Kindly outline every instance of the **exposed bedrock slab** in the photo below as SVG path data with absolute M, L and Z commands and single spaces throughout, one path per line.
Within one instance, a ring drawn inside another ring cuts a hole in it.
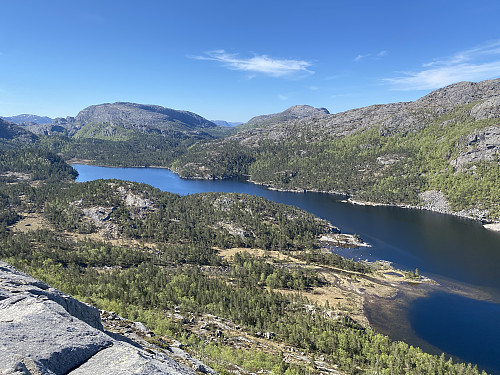
M 194 375 L 193 371 L 179 364 L 163 353 L 143 350 L 140 345 L 134 346 L 128 343 L 116 340 L 103 331 L 98 309 L 85 304 L 31 277 L 0 261 L 0 375 L 39 374 L 43 375 L 82 374 L 187 374 Z

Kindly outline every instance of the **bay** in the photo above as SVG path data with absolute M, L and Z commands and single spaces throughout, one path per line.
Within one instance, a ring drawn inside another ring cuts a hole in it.
M 112 178 L 147 183 L 162 190 L 183 195 L 207 192 L 237 192 L 261 196 L 273 201 L 297 206 L 331 222 L 345 233 L 357 234 L 373 246 L 368 248 L 337 250 L 340 254 L 353 259 L 384 260 L 392 262 L 395 267 L 408 270 L 418 268 L 420 273 L 436 280 L 443 286 L 439 291 L 431 292 L 428 297 L 415 299 L 403 298 L 389 306 L 367 305 L 367 312 L 375 329 L 397 340 L 403 339 L 410 344 L 421 346 L 429 352 L 438 353 L 442 351 L 461 359 L 475 363 L 493 373 L 500 374 L 500 361 L 495 354 L 500 348 L 491 349 L 492 341 L 482 340 L 471 332 L 487 330 L 500 333 L 500 319 L 491 319 L 500 307 L 500 233 L 487 230 L 479 223 L 471 220 L 420 210 L 386 206 L 355 205 L 342 202 L 341 197 L 330 194 L 309 192 L 302 193 L 273 191 L 240 179 L 216 180 L 184 180 L 168 170 L 157 168 L 113 168 L 74 164 L 74 168 L 79 172 L 78 182 Z M 456 316 L 467 315 L 458 325 L 441 324 L 437 334 L 430 334 L 431 323 L 448 316 Z M 391 319 L 397 309 L 399 324 L 391 324 Z M 462 335 L 460 340 L 455 339 L 458 332 Z M 458 299 L 455 290 L 462 294 Z

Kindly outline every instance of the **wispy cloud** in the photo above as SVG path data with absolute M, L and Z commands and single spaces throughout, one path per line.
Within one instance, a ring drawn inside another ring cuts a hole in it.
M 353 60 L 353 61 L 358 62 L 367 58 L 371 58 L 373 60 L 377 60 L 382 58 L 388 54 L 387 50 L 382 50 L 377 53 L 373 54 L 372 53 L 362 54 L 358 54 Z
M 372 55 L 370 54 L 358 54 L 353 60 L 356 62 L 358 62 Z
M 309 61 L 288 59 L 278 59 L 270 57 L 267 55 L 255 55 L 249 58 L 241 58 L 236 54 L 228 53 L 223 50 L 207 51 L 204 56 L 192 56 L 193 59 L 216 61 L 221 63 L 228 69 L 248 72 L 253 73 L 261 74 L 273 77 L 286 78 L 298 78 L 315 73 L 308 69 L 312 64 Z
M 382 79 L 391 85 L 394 90 L 421 90 L 436 89 L 454 83 L 461 81 L 477 81 L 500 77 L 500 40 L 497 40 L 479 45 L 473 48 L 455 53 L 454 55 L 434 60 L 430 62 L 423 64 L 419 71 L 401 72 L 399 76 L 391 78 Z
M 289 97 L 285 95 L 281 94 L 278 94 L 278 97 L 279 99 L 284 101 L 289 99 Z

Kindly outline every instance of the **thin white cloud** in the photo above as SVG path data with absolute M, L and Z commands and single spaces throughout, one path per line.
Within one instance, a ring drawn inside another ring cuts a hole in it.
M 370 58 L 370 60 L 378 60 L 382 58 L 388 54 L 387 50 L 382 50 L 375 54 L 370 53 L 364 54 L 358 54 L 353 60 L 353 61 L 358 62 L 367 58 Z
M 315 73 L 308 69 L 312 64 L 304 60 L 282 59 L 277 59 L 264 55 L 256 55 L 250 58 L 241 58 L 236 54 L 227 53 L 223 50 L 207 51 L 204 56 L 194 56 L 193 59 L 216 61 L 221 63 L 229 69 L 254 73 L 262 74 L 273 77 L 298 77 Z
M 372 55 L 370 54 L 358 54 L 354 59 L 355 62 L 358 62 Z
M 279 99 L 284 101 L 289 99 L 289 97 L 285 95 L 281 94 L 278 94 L 278 97 Z
M 397 77 L 382 79 L 391 85 L 394 90 L 421 90 L 436 89 L 454 83 L 462 81 L 478 81 L 500 77 L 500 39 L 480 45 L 470 49 L 458 52 L 451 56 L 439 59 L 436 59 L 431 62 L 423 64 L 420 71 L 403 72 Z

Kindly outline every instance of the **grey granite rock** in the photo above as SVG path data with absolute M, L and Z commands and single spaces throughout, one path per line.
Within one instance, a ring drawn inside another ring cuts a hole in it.
M 494 118 L 500 118 L 500 95 L 483 101 L 475 105 L 471 110 L 471 115 L 474 119 L 478 120 Z
M 441 108 L 443 112 L 453 108 L 456 106 L 475 102 L 481 100 L 485 100 L 499 95 L 500 89 L 500 79 L 494 79 L 492 80 L 487 80 L 476 83 L 474 82 L 461 82 L 447 86 L 443 88 L 436 90 L 414 102 L 418 106 L 423 105 Z
M 192 372 L 165 355 L 154 355 L 145 351 L 141 351 L 129 345 L 122 343 L 117 343 L 111 347 L 103 350 L 98 353 L 85 363 L 69 373 L 71 375 L 85 375 L 89 374 L 96 375 L 110 375 L 131 374 L 140 375 L 181 374 L 192 375 Z
M 5 375 L 38 374 L 42 375 L 77 374 L 168 374 L 195 375 L 192 370 L 179 364 L 159 350 L 155 351 L 150 348 L 146 351 L 141 345 L 118 335 L 109 335 L 103 331 L 98 309 L 80 302 L 17 270 L 6 263 L 0 261 L 0 374 Z
M 68 312 L 72 316 L 83 321 L 92 327 L 101 330 L 103 329 L 98 309 L 83 303 L 21 272 L 4 262 L 0 262 L 0 289 L 5 295 L 10 297 L 14 295 L 18 296 L 23 295 L 30 298 L 46 299 L 55 302 Z
M 324 108 L 315 108 L 311 106 L 307 105 L 296 105 L 289 108 L 282 112 L 267 115 L 263 115 L 254 117 L 247 122 L 245 126 L 252 127 L 281 123 L 286 121 L 299 119 L 313 117 L 323 117 L 329 114 L 328 110 Z
M 144 132 L 148 132 L 156 129 L 160 131 L 165 129 L 190 130 L 200 128 L 206 128 L 217 127 L 214 123 L 192 112 L 167 108 L 155 105 L 147 105 L 124 102 L 119 102 L 115 103 L 107 103 L 91 106 L 84 109 L 76 115 L 76 122 L 83 124 L 88 124 L 107 123 L 129 129 L 135 129 Z
M 441 191 L 430 190 L 420 193 L 419 195 L 423 203 L 422 208 L 433 211 L 448 214 L 452 212 L 448 203 L 444 195 Z
M 80 320 L 70 315 L 62 306 L 43 295 L 31 295 L 27 292 L 16 293 L 0 302 L 0 365 L 0 373 L 15 373 L 15 369 L 23 365 L 27 367 L 33 367 L 42 373 L 48 371 L 57 374 L 65 374 L 76 366 L 85 362 L 100 350 L 112 345 L 113 340 L 104 333 L 92 327 Z
M 458 170 L 461 170 L 469 163 L 484 161 L 497 161 L 500 165 L 500 125 L 495 125 L 479 131 L 477 131 L 466 138 L 462 143 L 465 143 L 465 146 L 459 144 L 457 147 L 462 150 L 458 156 L 458 157 L 451 161 L 451 165 Z

